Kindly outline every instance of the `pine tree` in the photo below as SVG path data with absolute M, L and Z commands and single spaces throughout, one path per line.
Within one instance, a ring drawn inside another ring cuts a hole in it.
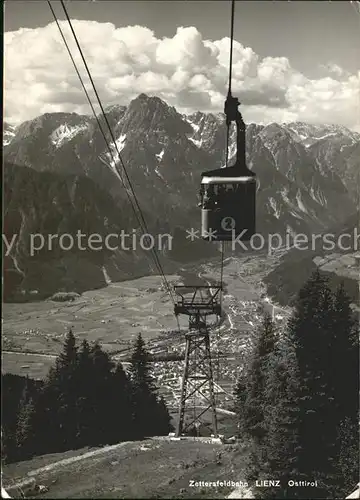
M 359 401 L 358 397 L 359 393 L 359 337 L 358 330 L 359 326 L 352 311 L 350 300 L 345 291 L 343 285 L 340 285 L 336 291 L 334 299 L 334 311 L 332 319 L 332 342 L 333 346 L 331 359 L 329 361 L 331 368 L 329 372 L 333 386 L 337 414 L 340 421 L 349 418 L 354 422 L 358 421 Z M 348 390 L 343 390 L 345 386 Z
M 139 437 L 143 437 L 152 435 L 152 430 L 155 424 L 154 417 L 154 387 L 150 372 L 150 357 L 145 348 L 145 344 L 139 332 L 131 358 L 130 374 L 132 387 L 132 401 L 134 416 L 134 422 L 135 430 Z
M 245 402 L 244 415 L 244 426 L 245 430 L 252 438 L 260 441 L 264 438 L 266 431 L 264 416 L 265 401 L 266 397 L 265 392 L 265 383 L 267 375 L 267 370 L 269 355 L 273 352 L 276 342 L 275 328 L 273 323 L 269 314 L 265 314 L 262 327 L 259 334 L 254 350 L 251 363 L 247 375 L 247 394 Z
M 156 390 L 151 375 L 150 356 L 146 349 L 141 334 L 139 334 L 135 343 L 134 350 L 132 354 L 130 371 L 132 388 L 132 399 L 134 419 L 134 424 L 138 437 L 142 437 L 160 434 L 165 434 L 169 432 L 169 428 L 170 417 L 166 408 L 164 401 L 159 401 L 156 395 Z
M 288 335 L 295 349 L 300 384 L 297 402 L 298 411 L 297 416 L 297 429 L 299 445 L 295 456 L 290 456 L 291 461 L 295 461 L 294 468 L 299 476 L 308 481 L 316 476 L 319 487 L 310 489 L 291 489 L 291 497 L 301 498 L 305 497 L 320 498 L 327 494 L 328 487 L 335 476 L 337 464 L 333 461 L 336 438 L 336 427 L 333 422 L 331 413 L 335 396 L 328 378 L 332 368 L 330 363 L 333 346 L 332 341 L 333 298 L 328 284 L 328 280 L 317 271 L 310 278 L 300 292 L 295 307 L 295 311 L 289 323 Z
M 77 407 L 77 388 L 76 381 L 78 357 L 78 350 L 76 346 L 76 339 L 71 329 L 66 338 L 63 351 L 58 358 L 56 365 L 56 371 L 58 379 L 59 399 L 59 416 L 62 420 L 61 422 L 64 433 L 64 449 L 71 449 L 77 447 L 78 424 Z
M 55 362 L 55 367 L 50 369 L 47 377 L 37 405 L 37 424 L 42 437 L 40 441 L 45 448 L 44 452 L 57 451 L 63 451 L 77 447 L 78 426 L 77 405 L 77 387 L 76 380 L 78 361 L 78 356 L 75 337 L 71 329 L 66 337 L 62 351 Z
M 131 357 L 131 362 L 130 371 L 132 383 L 134 387 L 139 390 L 144 390 L 144 392 L 154 392 L 154 386 L 153 381 L 151 376 L 150 357 L 148 352 L 145 347 L 145 344 L 140 333 L 139 332 L 137 339 L 135 343 L 134 350 Z
M 358 484 L 359 480 L 359 431 L 358 424 L 353 422 L 352 418 L 347 418 L 340 424 L 339 436 L 340 446 L 338 466 L 338 480 L 336 486 L 336 493 L 338 497 L 343 497 L 350 489 Z
M 269 403 L 267 393 L 267 381 L 269 374 L 270 361 L 277 343 L 277 338 L 274 325 L 269 314 L 264 314 L 263 323 L 258 333 L 258 337 L 255 342 L 249 366 L 244 369 L 236 387 L 236 405 L 239 422 L 238 430 L 241 437 L 248 440 L 249 448 L 248 461 L 246 469 L 246 476 L 249 481 L 254 481 L 261 475 L 266 459 L 266 440 L 268 432 L 269 423 L 266 418 L 266 411 Z
M 93 385 L 93 379 L 94 375 L 93 370 L 93 361 L 91 355 L 91 348 L 86 338 L 82 343 L 79 351 L 76 377 L 77 391 L 78 432 L 77 439 L 79 446 L 85 446 L 91 444 L 93 440 L 93 434 L 94 420 L 93 416 L 94 408 Z
M 329 450 L 325 444 L 326 440 L 330 447 L 334 440 L 334 436 L 327 415 L 329 408 L 329 397 L 334 397 L 329 392 L 326 376 L 329 366 L 328 360 L 331 347 L 330 339 L 331 331 L 331 323 L 333 316 L 331 291 L 325 278 L 317 271 L 309 280 L 300 292 L 293 317 L 290 322 L 289 334 L 295 347 L 301 382 L 301 394 L 299 400 L 299 406 L 301 410 L 301 431 L 302 453 L 299 453 L 299 468 L 311 478 L 316 470 L 319 475 L 326 463 Z
M 30 457 L 33 451 L 34 441 L 34 420 L 35 410 L 34 403 L 28 392 L 27 383 L 24 388 L 22 396 L 19 403 L 19 410 L 16 428 L 15 439 L 17 451 L 16 456 L 16 460 L 25 460 Z
M 159 398 L 157 398 L 155 402 L 156 406 L 156 414 L 154 420 L 156 424 L 153 429 L 153 435 L 168 435 L 174 429 L 171 423 L 171 417 L 167 408 L 164 398 L 162 396 Z
M 30 399 L 36 400 L 38 391 L 41 386 L 41 382 L 35 381 L 27 377 L 2 373 L 2 444 L 6 451 L 7 458 L 6 459 L 8 463 L 18 460 L 19 450 L 16 444 L 16 434 L 20 412 Z
M 2 466 L 8 462 L 9 444 L 8 436 L 6 430 L 1 425 L 1 466 Z
M 72 329 L 70 329 L 66 337 L 63 349 L 56 361 L 56 369 L 61 370 L 71 370 L 77 363 L 77 354 L 78 350 L 76 346 L 76 340 L 74 335 Z
M 338 430 L 336 454 L 334 460 L 338 463 L 336 479 L 333 486 L 333 493 L 339 497 L 344 496 L 348 491 L 350 484 L 356 485 L 359 477 L 359 462 L 358 458 L 359 452 L 358 447 L 359 437 L 359 343 L 358 326 L 351 308 L 350 300 L 345 291 L 343 285 L 340 285 L 335 293 L 334 302 L 334 312 L 332 326 L 333 333 L 332 338 L 333 347 L 329 370 L 329 377 L 333 392 L 334 403 L 332 409 L 332 418 Z
M 289 322 L 287 334 L 278 345 L 276 350 L 286 345 L 286 355 L 279 352 L 272 359 L 267 382 L 267 397 L 275 403 L 264 413 L 268 433 L 261 449 L 263 464 L 258 459 L 258 469 L 263 477 L 270 479 L 276 477 L 282 480 L 282 489 L 261 490 L 261 498 L 335 498 L 345 494 L 349 485 L 341 490 L 342 480 L 338 474 L 343 468 L 348 477 L 356 477 L 357 467 L 353 462 L 358 410 L 358 378 L 355 374 L 358 356 L 354 333 L 349 300 L 344 293 L 343 289 L 339 289 L 334 297 L 329 288 L 327 280 L 317 271 L 300 291 L 292 318 Z M 310 481 L 316 478 L 319 486 L 315 488 L 287 488 L 287 479 L 294 477 L 298 480 Z M 352 414 L 354 426 L 347 420 L 342 424 L 343 419 Z M 349 386 L 350 397 L 346 394 Z
M 237 418 L 237 434 L 238 438 L 242 438 L 246 433 L 246 428 L 245 409 L 246 399 L 247 393 L 246 374 L 245 370 L 243 370 L 237 380 L 234 390 L 234 398 L 235 402 L 233 410 L 236 414 Z
M 132 399 L 131 384 L 120 362 L 116 367 L 112 379 L 112 411 L 110 417 L 111 438 L 111 442 L 115 443 L 120 441 L 132 439 L 135 435 L 134 428 L 132 406 Z
M 91 347 L 92 369 L 91 383 L 92 387 L 93 415 L 93 434 L 94 444 L 108 444 L 112 439 L 112 430 L 109 424 L 113 406 L 114 395 L 113 392 L 113 374 L 114 364 L 107 353 L 102 350 L 98 342 Z
M 268 480 L 279 479 L 281 483 L 281 488 L 262 488 L 256 491 L 256 496 L 266 499 L 277 498 L 292 498 L 295 490 L 288 488 L 288 479 L 302 480 L 295 463 L 300 444 L 298 428 L 297 429 L 299 409 L 297 405 L 299 394 L 300 381 L 299 377 L 295 350 L 285 337 L 279 341 L 269 360 L 268 375 L 266 382 L 266 406 L 264 414 L 264 419 L 266 423 L 267 433 L 260 447 L 260 454 L 253 453 L 251 466 L 248 471 L 253 473 L 249 478 L 254 480 L 259 478 Z

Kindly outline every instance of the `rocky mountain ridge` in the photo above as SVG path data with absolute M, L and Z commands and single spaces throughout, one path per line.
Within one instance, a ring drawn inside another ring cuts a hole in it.
M 159 98 L 141 94 L 127 106 L 110 106 L 106 111 L 117 146 L 151 233 L 168 232 L 177 235 L 176 251 L 167 257 L 187 255 L 186 259 L 206 257 L 217 253 L 214 245 L 198 242 L 196 252 L 186 239 L 185 229 L 199 229 L 200 219 L 197 198 L 202 172 L 224 166 L 226 129 L 223 115 L 198 112 L 190 115 L 182 115 Z M 256 172 L 258 180 L 257 207 L 258 232 L 263 234 L 278 233 L 318 232 L 339 224 L 356 211 L 360 181 L 360 135 L 343 127 L 330 125 L 318 126 L 301 123 L 277 124 L 266 125 L 248 124 L 246 133 L 248 166 Z M 5 123 L 3 140 L 5 164 L 5 191 L 11 193 L 14 210 L 25 214 L 25 221 L 31 216 L 23 207 L 17 176 L 41 186 L 48 185 L 48 190 L 29 189 L 28 197 L 36 196 L 37 213 L 35 226 L 28 221 L 22 229 L 26 232 L 31 226 L 41 227 L 39 214 L 43 211 L 53 220 L 54 201 L 62 185 L 75 176 L 80 184 L 86 183 L 90 204 L 92 195 L 97 209 L 97 220 L 101 226 L 108 217 L 108 204 L 112 204 L 113 221 L 119 231 L 126 221 L 132 221 L 134 230 L 140 230 L 128 198 L 131 193 L 115 148 L 108 133 L 109 149 L 94 118 L 73 113 L 48 113 L 14 127 Z M 69 187 L 65 220 L 74 220 L 77 190 Z M 229 158 L 233 161 L 235 150 L 235 128 L 231 132 Z M 82 225 L 88 216 L 75 211 L 78 215 L 78 226 Z M 48 223 L 47 228 L 58 230 L 57 224 Z M 6 175 L 8 165 L 12 165 L 10 174 Z M 65 222 L 61 230 L 68 232 Z M 23 173 L 13 175 L 13 169 Z

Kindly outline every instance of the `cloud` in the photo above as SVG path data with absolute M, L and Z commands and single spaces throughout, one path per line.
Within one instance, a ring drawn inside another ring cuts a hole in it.
M 320 65 L 320 69 L 327 75 L 333 76 L 339 79 L 343 78 L 344 77 L 346 78 L 350 76 L 350 73 L 346 71 L 338 65 L 332 62 L 328 62 L 330 63 Z
M 144 26 L 130 26 L 118 29 L 112 23 L 100 23 L 93 21 L 73 20 L 73 24 L 101 98 L 104 105 L 119 104 L 127 105 L 132 98 L 141 93 L 158 96 L 182 111 L 222 111 L 228 85 L 229 39 L 205 40 L 195 27 L 178 27 L 173 37 L 159 39 L 154 32 Z M 246 121 L 263 122 L 297 120 L 313 123 L 336 123 L 360 130 L 360 72 L 352 75 L 330 61 L 320 66 L 324 77 L 317 79 L 310 79 L 293 68 L 286 57 L 266 57 L 261 59 L 252 49 L 234 40 L 232 90 L 242 103 L 242 110 Z M 42 27 L 5 33 L 5 92 L 4 109 L 5 119 L 11 123 L 18 123 L 50 111 L 73 111 L 83 114 L 90 113 L 89 106 L 55 23 Z M 62 20 L 61 25 L 91 96 L 94 96 L 68 25 Z

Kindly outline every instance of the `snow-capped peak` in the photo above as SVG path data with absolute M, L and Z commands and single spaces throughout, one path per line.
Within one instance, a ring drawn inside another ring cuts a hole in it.
M 5 146 L 9 145 L 16 134 L 15 129 L 16 131 L 16 127 L 6 123 L 4 123 L 3 132 L 3 146 Z
M 348 139 L 352 143 L 360 140 L 360 134 L 350 130 L 340 125 L 324 124 L 325 125 L 302 123 L 304 122 L 293 122 L 282 125 L 290 131 L 294 140 L 302 143 L 305 147 L 309 147 L 319 141 L 333 137 L 342 136 Z
M 73 139 L 76 135 L 82 131 L 86 130 L 88 126 L 87 124 L 83 124 L 71 126 L 66 123 L 62 124 L 53 131 L 50 136 L 51 143 L 57 148 L 61 147 L 64 143 Z

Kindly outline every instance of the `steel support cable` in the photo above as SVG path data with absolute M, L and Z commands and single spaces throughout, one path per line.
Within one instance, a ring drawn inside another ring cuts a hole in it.
M 74 67 L 83 89 L 86 96 L 91 109 L 96 120 L 110 155 L 116 165 L 116 160 L 112 150 L 111 149 L 99 119 L 97 115 L 88 92 L 85 85 L 82 77 L 79 71 L 68 44 L 55 13 L 49 0 L 47 0 L 48 4 L 53 16 L 66 48 Z M 120 179 L 125 189 L 127 196 L 136 216 L 136 211 L 130 196 L 127 190 L 126 190 L 124 181 L 120 173 L 119 174 Z M 72 313 L 74 315 L 80 310 L 88 304 L 83 304 Z M 178 324 L 179 329 L 180 331 L 179 322 Z M 157 269 L 160 271 L 161 275 L 161 270 Z
M 223 284 L 223 280 L 224 258 L 224 249 L 225 243 L 221 241 L 221 260 L 220 281 L 221 286 L 220 295 L 220 301 L 219 299 L 221 311 L 222 312 L 223 295 L 222 290 Z M 220 351 L 219 347 L 220 343 L 220 336 L 221 320 L 218 328 L 217 343 L 217 364 L 216 369 L 217 371 L 216 376 L 218 384 L 219 384 L 220 374 Z
M 76 63 L 70 49 L 61 27 L 51 4 L 50 0 L 47 0 L 47 2 L 51 11 L 63 41 L 76 72 L 81 84 L 83 90 L 85 94 L 90 107 L 99 127 L 101 133 L 104 139 L 105 143 L 114 162 L 115 162 L 115 158 L 106 138 L 106 136 L 95 110 L 90 97 Z
M 234 30 L 235 6 L 235 0 L 232 0 L 231 7 L 230 35 L 230 45 L 229 68 L 229 74 L 228 91 L 227 96 L 231 97 L 232 76 L 233 54 Z M 221 258 L 220 281 L 221 288 L 220 293 L 220 306 L 222 306 L 223 298 L 223 275 L 224 263 L 225 247 L 225 243 L 223 240 L 221 243 Z M 225 164 L 225 168 L 228 168 L 229 154 L 230 127 L 230 123 L 227 123 L 226 138 Z M 220 355 L 219 346 L 220 328 L 219 324 L 218 335 L 218 340 L 217 373 L 217 379 L 219 382 L 220 366 Z
M 198 436 L 198 429 L 196 426 L 196 391 L 198 390 L 197 388 L 195 389 L 194 398 L 193 412 L 195 435 Z M 197 346 L 195 342 L 195 362 L 194 366 L 195 370 L 195 376 L 197 376 Z M 196 382 L 195 383 L 196 385 Z
M 90 97 L 76 63 L 73 57 L 70 49 L 65 37 L 58 20 L 52 6 L 50 1 L 47 0 L 47 2 L 51 11 L 61 36 L 74 67 L 81 84 L 83 90 L 85 94 L 90 107 L 99 127 L 101 133 L 104 139 L 105 143 L 110 155 L 115 163 L 116 161 L 112 151 L 106 138 L 106 136 L 95 110 Z M 71 314 L 73 315 L 88 304 L 83 304 Z M 124 185 L 123 178 L 121 180 Z M 130 200 L 131 204 L 132 202 L 131 198 Z
M 230 46 L 229 69 L 228 95 L 229 98 L 231 96 L 232 76 L 232 71 L 233 51 L 234 29 L 234 24 L 235 4 L 235 0 L 232 0 L 231 10 L 231 14 L 230 37 Z M 226 142 L 226 152 L 225 167 L 229 166 L 228 165 L 228 158 L 229 140 L 230 124 L 227 125 Z
M 94 82 L 90 71 L 71 21 L 64 3 L 64 0 L 61 0 L 61 4 L 78 49 L 81 56 L 82 60 L 95 94 L 103 116 L 106 123 L 119 160 L 123 169 L 131 191 L 133 195 L 135 203 L 140 215 L 142 222 L 143 228 L 138 218 L 138 221 L 143 231 L 149 233 L 145 219 L 138 201 L 130 179 L 127 172 L 126 168 L 121 156 L 113 133 Z M 164 273 L 155 249 L 152 249 L 155 260 L 165 283 L 174 305 L 175 303 L 171 290 Z M 115 162 L 114 167 L 118 173 L 118 170 Z
M 229 80 L 228 91 L 228 95 L 231 95 L 232 74 L 232 68 L 233 50 L 234 30 L 234 24 L 235 4 L 235 0 L 232 0 L 231 11 L 231 20 L 230 41 L 230 50 L 229 71 Z
M 78 77 L 80 81 L 81 85 L 93 114 L 98 125 L 100 131 L 110 155 L 115 163 L 116 162 L 115 157 L 110 147 L 100 121 L 97 115 L 90 97 L 76 63 L 70 49 L 61 27 L 57 18 L 54 10 L 49 0 L 47 2 L 51 11 L 55 21 L 58 29 L 68 53 Z M 77 309 L 73 312 L 73 316 L 77 312 L 88 304 L 83 304 Z M 124 186 L 124 180 L 120 177 L 123 184 Z M 129 198 L 130 203 L 132 204 L 132 200 Z
M 113 160 L 115 166 L 116 164 L 116 160 L 113 152 L 110 147 L 104 131 L 95 110 L 90 97 L 72 54 L 63 32 L 61 28 L 55 13 L 49 0 L 47 0 L 48 4 L 58 28 L 70 58 L 72 62 L 85 94 L 91 109 L 99 127 L 99 129 L 103 137 L 108 150 L 111 157 Z M 128 198 L 138 222 L 141 228 L 141 222 L 140 222 L 131 198 L 125 186 L 125 184 L 120 172 L 117 172 L 124 187 Z M 168 283 L 161 267 L 161 265 L 157 265 L 156 259 L 155 264 L 157 267 L 159 272 L 163 277 L 167 288 L 169 293 L 170 289 Z M 86 304 L 83 304 L 77 309 L 73 312 L 74 315 L 82 308 L 86 306 Z M 181 331 L 178 317 L 176 317 L 178 330 L 179 332 Z M 175 302 L 172 295 L 170 291 L 170 297 L 173 303 Z M 143 233 L 144 231 L 142 227 Z
M 109 130 L 110 135 L 117 153 L 117 155 L 123 169 L 135 202 L 137 208 L 139 212 L 142 223 L 142 225 L 138 218 L 138 214 L 135 213 L 140 226 L 143 232 L 149 233 L 145 219 L 138 201 L 133 187 L 120 153 L 113 133 L 94 82 L 92 77 L 81 47 L 78 40 L 77 36 L 73 27 L 66 8 L 63 0 L 60 0 L 63 9 L 81 57 L 91 83 L 99 105 L 103 116 Z M 155 249 L 152 249 L 155 261 L 159 271 L 162 276 L 169 294 L 175 306 L 175 301 L 171 289 L 164 273 L 162 267 Z M 119 173 L 115 162 L 114 167 L 118 174 Z M 119 175 L 121 179 L 120 173 Z
M 73 35 L 75 41 L 83 62 L 95 94 L 102 113 L 118 156 L 120 162 L 122 166 L 131 191 L 133 195 L 137 209 L 138 209 L 139 213 L 136 212 L 135 208 L 121 175 L 116 166 L 116 161 L 106 138 L 106 136 L 103 137 L 107 143 L 111 156 L 113 159 L 115 169 L 119 176 L 123 184 L 137 220 L 143 232 L 143 233 L 148 232 L 147 225 L 139 204 L 131 182 L 127 173 L 126 168 L 121 157 L 112 131 L 108 120 L 96 88 L 80 45 L 63 1 L 64 0 L 60 0 L 67 20 Z M 164 273 L 162 267 L 155 249 L 152 249 L 155 262 L 155 264 L 162 277 L 173 304 L 176 304 L 168 282 Z M 71 54 L 70 50 L 63 36 L 64 41 L 67 45 L 68 51 Z M 51 9 L 56 20 L 56 16 L 52 8 Z M 80 74 L 77 71 L 79 78 L 81 78 Z M 139 219 L 139 214 L 141 219 L 142 223 Z M 73 61 L 74 65 L 77 64 Z M 51 4 L 48 0 L 49 5 Z M 102 128 L 100 128 L 101 132 Z
M 231 97 L 232 73 L 233 50 L 234 32 L 234 24 L 235 4 L 235 0 L 232 0 L 231 11 L 231 15 L 230 38 L 230 46 L 229 69 L 228 97 Z M 226 143 L 225 166 L 226 169 L 228 166 L 229 154 L 229 145 L 230 133 L 229 135 L 230 127 L 230 123 L 227 123 Z M 224 251 L 224 242 L 222 242 L 221 257 L 221 280 L 220 278 L 221 288 L 223 285 L 223 273 Z M 220 293 L 220 302 L 222 299 L 222 287 Z

